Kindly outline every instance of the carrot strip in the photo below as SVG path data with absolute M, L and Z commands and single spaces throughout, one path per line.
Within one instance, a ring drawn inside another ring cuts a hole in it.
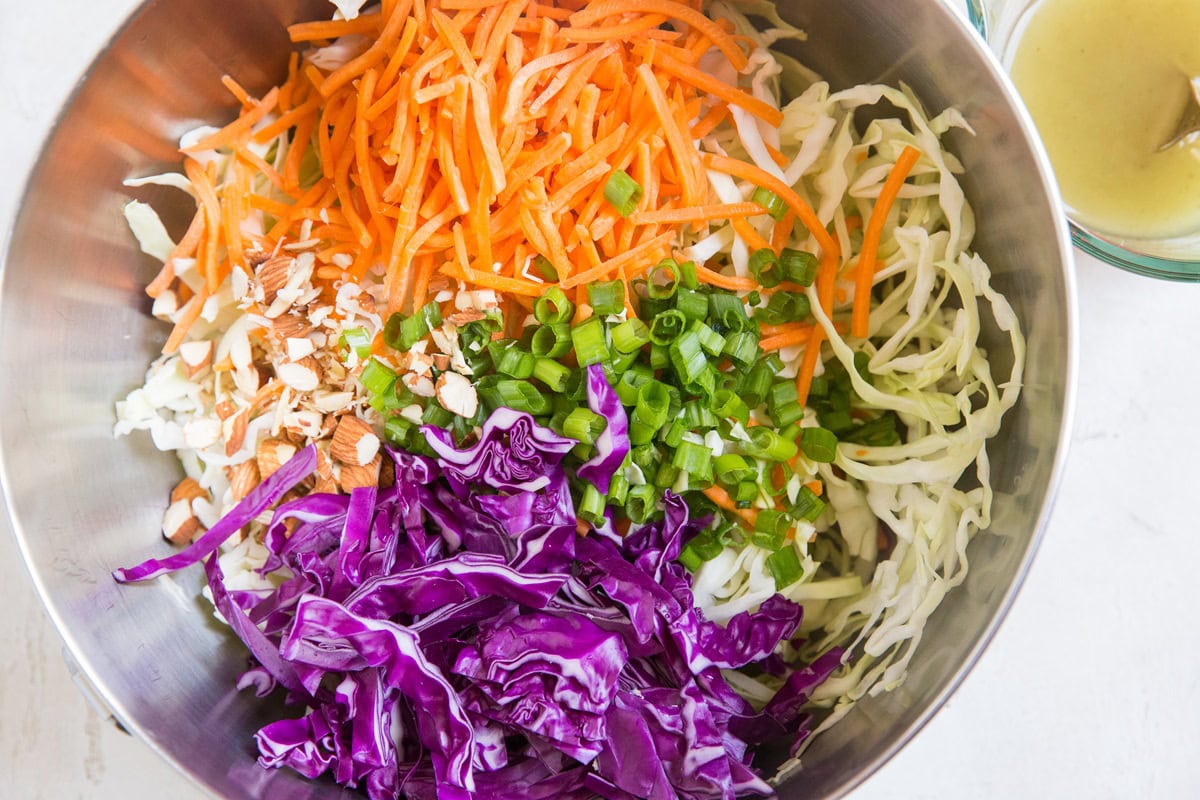
M 642 244 L 613 256 L 594 269 L 572 275 L 561 281 L 560 285 L 564 290 L 579 285 L 605 279 L 620 267 L 635 264 L 639 261 L 644 260 L 648 263 L 653 260 L 653 254 L 667 247 L 669 243 L 675 236 L 675 232 L 671 231 L 660 235 Z
M 162 350 L 163 354 L 171 354 L 176 352 L 184 340 L 188 331 L 198 318 L 210 294 L 207 286 L 203 286 L 188 302 L 180 311 L 174 326 L 165 343 Z
M 630 221 L 635 225 L 658 224 L 681 224 L 697 222 L 707 222 L 765 214 L 766 210 L 761 205 L 751 202 L 720 204 L 636 212 L 630 216 Z
M 226 74 L 222 76 L 221 81 L 225 87 L 235 98 L 238 102 L 244 106 L 249 106 L 253 105 L 253 100 L 248 93 L 232 76 Z
M 746 244 L 752 252 L 764 249 L 772 249 L 770 242 L 765 239 L 748 223 L 744 219 L 735 217 L 730 220 L 735 232 Z
M 698 263 L 696 267 L 697 278 L 704 283 L 732 291 L 750 292 L 761 288 L 757 282 L 751 278 L 746 278 L 735 276 L 728 276 L 710 269 Z
M 748 63 L 745 53 L 718 24 L 693 7 L 671 0 L 601 0 L 589 4 L 585 9 L 570 15 L 570 24 L 575 27 L 585 27 L 611 16 L 628 13 L 658 14 L 679 20 L 697 31 L 719 49 L 740 73 Z
M 780 110 L 740 89 L 665 54 L 659 53 L 655 61 L 655 66 L 705 92 L 743 109 L 774 127 L 778 127 L 783 122 L 783 115 Z
M 716 484 L 702 490 L 706 497 L 719 507 L 735 515 L 751 526 L 756 523 L 758 515 L 757 510 L 752 508 L 744 509 L 738 508 L 726 491 Z
M 224 147 L 232 146 L 240 142 L 258 122 L 274 109 L 279 95 L 279 89 L 275 86 L 260 101 L 234 121 L 189 147 L 180 149 L 182 153 L 189 154 Z
M 169 254 L 157 276 L 147 285 L 145 290 L 148 296 L 155 298 L 168 288 L 175 278 L 174 259 L 191 257 L 196 250 L 205 231 L 205 213 L 203 207 L 199 205 L 184 235 Z
M 797 217 L 816 239 L 824 253 L 838 257 L 839 251 L 837 243 L 829 234 L 811 207 L 790 187 L 774 176 L 755 165 L 727 157 L 704 153 L 701 158 L 709 168 L 756 184 L 775 193 L 796 213 Z
M 621 41 L 631 40 L 638 34 L 660 26 L 667 21 L 667 15 L 661 14 L 646 14 L 634 20 L 614 25 L 608 26 L 586 28 L 578 27 L 569 27 L 563 30 L 560 35 L 567 41 L 585 43 Z
M 380 29 L 381 17 L 379 13 L 360 15 L 352 20 L 334 20 L 297 23 L 288 27 L 289 38 L 294 43 L 336 39 L 342 36 L 356 34 L 374 34 Z
M 851 336 L 866 337 L 869 332 L 870 293 L 877 264 L 878 249 L 884 226 L 890 210 L 911 170 L 921 156 L 921 151 L 911 146 L 906 146 L 891 169 L 881 189 L 879 197 L 872 210 L 864 232 L 862 247 L 860 253 L 851 320 Z
M 806 328 L 778 334 L 760 340 L 759 347 L 765 352 L 771 351 L 808 342 L 812 335 L 812 326 Z

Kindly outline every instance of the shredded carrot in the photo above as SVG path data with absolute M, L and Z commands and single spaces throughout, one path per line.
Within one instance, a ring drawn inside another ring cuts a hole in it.
M 253 127 L 275 108 L 280 90 L 275 86 L 261 100 L 254 104 L 234 121 L 217 131 L 183 150 L 184 154 L 189 154 L 224 147 L 232 147 L 248 137 Z
M 661 224 L 682 224 L 696 222 L 713 222 L 736 218 L 760 215 L 767 213 L 763 206 L 752 202 L 721 204 L 649 211 L 639 211 L 631 215 L 630 221 L 636 225 Z
M 752 527 L 756 522 L 758 515 L 757 510 L 752 508 L 744 509 L 738 508 L 726 491 L 716 484 L 702 490 L 704 495 L 719 507 L 739 517 Z
M 178 258 L 188 258 L 195 252 L 205 231 L 205 214 L 203 206 L 199 205 L 184 235 L 173 249 L 165 261 L 159 273 L 147 286 L 145 290 L 148 296 L 156 298 L 171 285 L 175 278 L 174 261 Z
M 879 245 L 884 225 L 893 204 L 910 171 L 920 157 L 920 151 L 912 146 L 906 146 L 893 166 L 881 189 L 880 194 L 872 210 L 865 229 L 859 258 L 851 320 L 851 336 L 866 337 L 869 331 L 870 294 L 875 272 Z
M 201 287 L 200 291 L 190 299 L 178 313 L 175 324 L 164 345 L 162 352 L 166 354 L 171 354 L 177 351 L 189 330 L 198 318 L 206 302 L 210 295 L 206 287 Z
M 759 346 L 764 352 L 768 352 L 808 342 L 812 335 L 813 330 L 811 326 L 777 334 L 760 340 Z
M 742 291 L 746 292 L 753 291 L 760 287 L 754 279 L 723 275 L 702 265 L 696 264 L 697 279 L 707 284 L 733 291 Z
M 319 21 L 299 23 L 289 26 L 288 31 L 291 41 L 295 43 L 334 39 L 342 36 L 356 34 L 373 34 L 379 30 L 382 16 L 378 13 L 360 15 L 352 20 L 341 20 Z
M 774 127 L 778 127 L 783 122 L 783 115 L 780 110 L 729 84 L 665 54 L 659 54 L 655 62 L 657 67 L 730 104 L 738 106 Z

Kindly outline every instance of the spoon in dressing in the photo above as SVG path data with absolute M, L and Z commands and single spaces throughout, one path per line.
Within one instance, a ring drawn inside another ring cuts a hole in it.
M 1170 137 L 1157 149 L 1161 152 L 1167 150 L 1183 140 L 1191 138 L 1195 134 L 1200 132 L 1200 77 L 1187 78 L 1190 90 L 1183 109 Z

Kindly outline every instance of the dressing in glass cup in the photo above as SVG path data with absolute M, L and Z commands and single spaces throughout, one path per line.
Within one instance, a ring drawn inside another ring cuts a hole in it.
M 1107 262 L 1139 274 L 1177 280 L 1200 281 L 1200 135 L 1188 135 L 1165 148 L 1192 99 L 1190 80 L 1200 75 L 1200 0 L 965 0 L 966 15 L 1004 65 L 1027 106 L 1050 157 L 1070 219 L 1073 241 L 1079 248 Z

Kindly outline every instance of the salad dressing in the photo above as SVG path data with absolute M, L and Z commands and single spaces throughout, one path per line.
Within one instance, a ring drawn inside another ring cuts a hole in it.
M 1170 138 L 1189 98 L 1188 79 L 1200 74 L 1200 3 L 1192 0 L 1045 0 L 1034 7 L 1006 58 L 1012 78 L 1027 105 L 1045 145 L 1065 201 L 1075 219 L 1096 232 L 1118 237 L 1166 238 L 1200 231 L 1200 142 L 1184 141 L 1160 152 L 1159 147 Z

